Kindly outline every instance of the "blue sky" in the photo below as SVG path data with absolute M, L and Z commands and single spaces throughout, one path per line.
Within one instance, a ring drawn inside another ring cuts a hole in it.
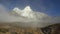
M 60 0 L 0 0 L 0 4 L 2 4 L 9 10 L 11 10 L 15 7 L 20 7 L 18 8 L 22 9 L 27 6 L 29 5 L 33 10 L 45 13 L 51 16 L 60 16 Z

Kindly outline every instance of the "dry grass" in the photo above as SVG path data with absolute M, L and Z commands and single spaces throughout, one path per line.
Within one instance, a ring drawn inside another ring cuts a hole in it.
M 0 34 L 60 34 L 60 24 L 55 24 L 42 28 L 32 28 L 28 27 L 26 28 L 24 27 L 20 27 L 15 25 L 16 26 L 6 23 L 0 23 Z

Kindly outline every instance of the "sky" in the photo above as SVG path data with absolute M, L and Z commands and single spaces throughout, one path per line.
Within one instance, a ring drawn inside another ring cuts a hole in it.
M 60 16 L 60 0 L 0 0 L 0 4 L 4 5 L 10 12 L 14 7 L 17 7 L 21 9 L 26 8 L 24 7 L 29 6 L 33 9 L 31 10 L 42 12 L 47 14 L 51 16 Z

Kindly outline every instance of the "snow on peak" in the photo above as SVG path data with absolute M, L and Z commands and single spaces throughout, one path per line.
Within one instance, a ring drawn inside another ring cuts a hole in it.
M 36 16 L 33 15 L 34 13 L 30 7 L 31 6 L 27 6 L 22 10 L 16 7 L 13 9 L 13 13 L 19 14 L 21 16 L 29 18 L 34 18 Z
M 20 14 L 22 10 L 17 7 L 14 8 L 12 13 L 15 13 Z
M 33 10 L 29 7 L 31 6 L 26 6 L 24 9 L 24 11 L 31 11 Z
M 16 7 L 13 9 L 13 13 L 19 14 L 18 15 L 23 17 L 35 19 L 38 18 L 42 18 L 47 17 L 47 15 L 43 13 L 39 12 L 39 13 L 34 11 L 29 7 L 31 6 L 27 6 L 22 10 L 20 10 L 20 9 Z
M 16 7 L 12 10 L 16 11 L 20 11 L 21 10 L 17 7 Z
M 30 7 L 31 6 L 26 6 L 22 11 L 22 16 L 24 16 L 29 18 L 33 18 L 36 17 L 32 14 L 34 13 Z

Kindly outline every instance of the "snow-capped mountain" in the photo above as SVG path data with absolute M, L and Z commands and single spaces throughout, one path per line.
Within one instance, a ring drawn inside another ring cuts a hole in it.
M 47 17 L 49 16 L 45 14 L 40 12 L 33 11 L 30 7 L 31 6 L 27 6 L 22 10 L 16 7 L 13 9 L 12 14 L 14 13 L 19 15 L 20 16 L 28 18 L 37 19 L 39 19 L 40 17 L 40 19 L 43 18 Z
M 20 22 L 23 21 L 27 23 L 28 22 L 36 22 L 45 23 L 43 22 L 47 23 L 54 22 L 54 18 L 53 20 L 52 17 L 51 17 L 46 14 L 40 12 L 34 11 L 29 7 L 31 6 L 27 6 L 22 10 L 16 7 L 13 9 L 11 13 L 16 16 L 15 17 L 17 16 L 18 17 L 19 17 Z

